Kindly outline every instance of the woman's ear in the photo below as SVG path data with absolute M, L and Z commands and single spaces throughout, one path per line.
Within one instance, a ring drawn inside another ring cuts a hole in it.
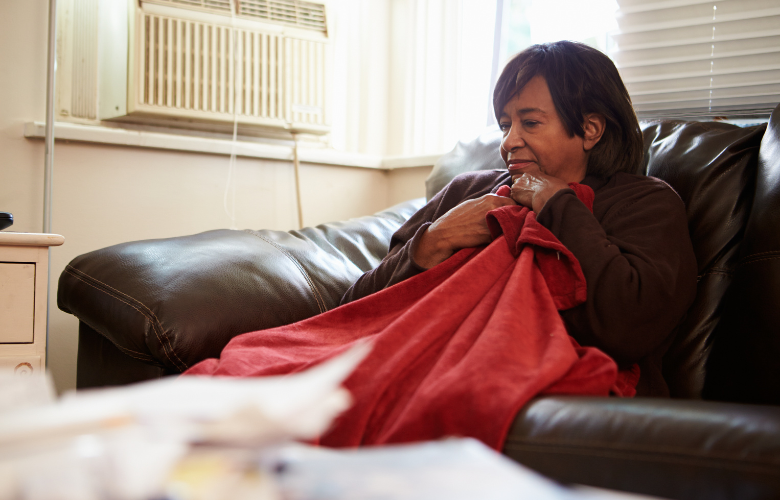
M 590 151 L 600 140 L 604 132 L 606 125 L 606 119 L 601 113 L 591 113 L 586 115 L 585 114 L 583 128 L 584 132 L 583 139 L 583 147 L 585 151 Z

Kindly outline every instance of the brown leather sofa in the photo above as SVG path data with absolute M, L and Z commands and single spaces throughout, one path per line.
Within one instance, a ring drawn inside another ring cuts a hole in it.
M 643 124 L 646 152 L 642 172 L 668 181 L 685 201 L 699 269 L 698 296 L 679 327 L 663 364 L 673 399 L 550 397 L 536 399 L 519 412 L 503 450 L 506 455 L 557 480 L 681 499 L 780 499 L 780 105 L 767 124 L 742 128 L 726 123 L 661 121 Z M 77 386 L 81 388 L 128 383 L 178 373 L 204 358 L 217 356 L 233 335 L 298 321 L 337 306 L 341 294 L 360 274 L 378 263 L 385 254 L 390 236 L 424 201 L 415 199 L 371 216 L 289 232 L 216 230 L 192 236 L 125 243 L 76 257 L 61 275 L 58 292 L 58 307 L 80 318 Z M 461 171 L 503 167 L 498 154 L 498 131 L 492 131 L 469 143 L 459 145 L 439 161 L 427 182 L 428 198 Z

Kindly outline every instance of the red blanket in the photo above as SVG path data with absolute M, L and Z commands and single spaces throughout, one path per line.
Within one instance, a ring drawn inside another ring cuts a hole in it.
M 490 212 L 487 219 L 495 240 L 486 247 L 464 249 L 433 269 L 372 295 L 295 324 L 241 335 L 231 340 L 218 359 L 208 359 L 192 367 L 185 374 L 239 376 L 265 376 L 298 372 L 328 359 L 363 338 L 372 338 L 373 350 L 345 382 L 355 402 L 320 439 L 321 445 L 350 446 L 426 440 L 452 435 L 474 437 L 499 451 L 515 415 L 533 396 L 547 394 L 610 395 L 633 396 L 639 368 L 619 372 L 614 360 L 595 348 L 581 347 L 568 335 L 557 311 L 573 307 L 586 299 L 586 285 L 580 266 L 572 254 L 545 228 L 536 221 L 534 213 L 525 207 L 507 206 Z M 582 201 L 592 208 L 593 192 L 586 186 L 572 185 Z

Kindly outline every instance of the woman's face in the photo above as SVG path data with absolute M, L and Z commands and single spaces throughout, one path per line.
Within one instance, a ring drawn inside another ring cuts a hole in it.
M 592 146 L 586 144 L 585 139 L 576 135 L 569 136 L 555 108 L 547 83 L 542 76 L 537 75 L 512 99 L 506 104 L 499 119 L 499 124 L 504 136 L 501 145 L 501 154 L 511 175 L 519 175 L 536 165 L 542 173 L 568 182 L 580 182 L 586 175 L 589 151 Z

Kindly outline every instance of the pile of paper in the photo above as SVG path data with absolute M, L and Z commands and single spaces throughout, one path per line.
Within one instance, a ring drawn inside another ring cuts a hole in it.
M 124 387 L 71 393 L 56 401 L 48 379 L 7 378 L 0 383 L 0 498 L 41 499 L 128 499 L 173 498 L 188 499 L 233 498 L 229 484 L 240 485 L 252 477 L 245 455 L 237 456 L 236 449 L 258 449 L 273 443 L 314 438 L 326 430 L 334 418 L 350 405 L 350 395 L 340 385 L 369 351 L 368 344 L 360 344 L 340 356 L 305 372 L 288 376 L 243 379 L 194 377 L 174 377 Z M 212 477 L 214 485 L 212 494 L 205 484 L 189 485 L 187 467 L 193 467 L 191 458 L 217 448 L 219 460 L 202 462 L 213 465 L 202 469 L 199 478 Z M 250 484 L 262 484 L 263 497 L 250 494 L 254 498 L 275 498 L 263 482 L 248 480 Z

